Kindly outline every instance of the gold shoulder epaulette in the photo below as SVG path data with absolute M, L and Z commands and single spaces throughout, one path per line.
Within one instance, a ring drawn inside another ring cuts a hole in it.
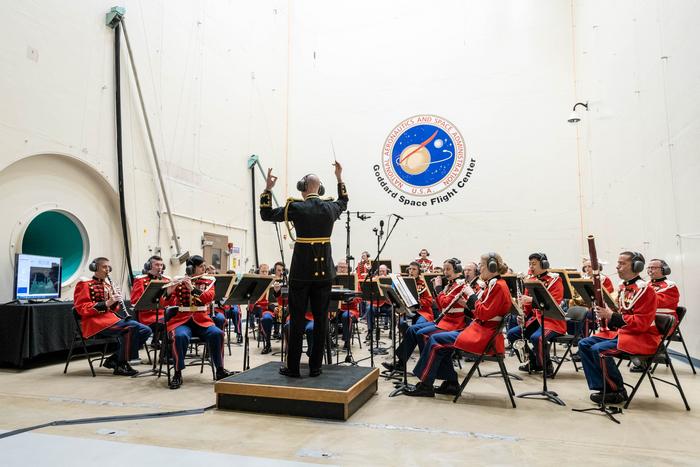
M 302 202 L 305 200 L 303 199 L 290 197 L 288 198 L 287 199 L 287 203 L 296 202 Z

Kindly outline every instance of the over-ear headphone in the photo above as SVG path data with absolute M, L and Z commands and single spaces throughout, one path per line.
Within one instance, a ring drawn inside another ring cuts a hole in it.
M 645 264 L 645 260 L 642 254 L 638 252 L 634 251 L 631 254 L 632 269 L 636 274 L 641 273 L 644 269 Z
M 298 181 L 296 187 L 298 191 L 302 192 L 307 191 L 308 185 L 308 177 L 312 174 L 308 174 Z M 323 196 L 325 193 L 325 188 L 322 183 L 319 185 L 318 194 L 319 196 Z
M 463 267 L 460 260 L 457 258 L 451 258 L 444 261 L 452 265 L 455 272 L 455 273 L 459 273 L 458 274 L 463 272 Z
M 193 255 L 187 260 L 186 267 L 186 274 L 189 275 L 193 275 L 196 267 L 204 263 L 204 259 L 202 256 L 198 255 Z
M 546 254 L 541 252 L 537 252 L 539 253 L 532 253 L 529 257 L 529 259 L 537 259 L 540 263 L 541 268 L 544 269 L 548 269 L 550 268 L 550 264 L 549 262 Z
M 671 269 L 667 262 L 665 260 L 661 259 L 656 259 L 657 262 L 658 260 L 661 264 L 662 273 L 665 277 L 671 274 Z
M 498 272 L 498 261 L 495 252 L 489 252 L 488 255 L 487 261 L 487 265 L 489 272 L 493 274 Z
M 145 274 L 149 272 L 152 268 L 152 261 L 155 259 L 159 259 L 160 257 L 154 255 L 149 258 L 145 264 L 144 262 L 143 273 Z M 163 267 L 160 273 L 165 272 L 166 268 L 165 262 L 164 264 L 163 262 Z
M 91 272 L 96 272 L 97 270 L 97 263 L 101 261 L 108 261 L 108 259 L 103 257 L 99 257 L 94 259 L 89 263 L 88 268 Z M 111 274 L 112 270 L 111 264 L 109 267 L 109 271 Z

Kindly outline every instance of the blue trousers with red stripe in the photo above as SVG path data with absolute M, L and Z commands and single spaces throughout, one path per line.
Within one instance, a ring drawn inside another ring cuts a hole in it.
M 220 329 L 224 330 L 226 321 L 226 318 L 224 314 L 220 312 L 215 312 L 212 318 L 216 326 Z
M 264 339 L 264 342 L 269 343 L 270 339 L 274 322 L 274 316 L 273 312 L 269 311 L 263 311 L 262 316 L 260 320 L 261 331 Z
M 143 346 L 151 335 L 152 331 L 150 327 L 142 324 L 133 319 L 127 320 L 122 319 L 106 329 L 98 333 L 95 337 L 116 337 L 118 342 L 119 346 L 115 354 L 119 363 L 125 362 L 133 358 L 138 358 L 139 349 Z
M 593 390 L 602 391 L 604 382 L 600 353 L 604 351 L 617 348 L 618 338 L 608 339 L 592 336 L 579 341 L 578 346 L 579 353 L 589 389 Z M 623 389 L 623 377 L 611 357 L 605 357 L 607 377 L 605 382 L 607 383 L 606 392 L 616 392 Z
M 457 382 L 458 378 L 452 362 L 452 355 L 454 351 L 454 344 L 460 331 L 449 331 L 432 334 L 422 352 L 419 360 L 412 373 L 419 378 L 421 382 L 427 385 L 432 385 L 436 379 Z
M 225 333 L 221 329 L 214 325 L 207 327 L 200 326 L 191 319 L 179 326 L 171 332 L 172 348 L 171 350 L 175 361 L 175 369 L 181 371 L 185 366 L 185 356 L 188 349 L 191 338 L 195 336 L 201 339 L 207 344 L 212 362 L 217 370 L 223 367 L 223 349 Z
M 434 323 L 425 321 L 418 323 L 409 327 L 405 334 L 401 343 L 397 348 L 397 355 L 399 360 L 404 363 L 407 362 L 417 345 L 422 353 L 423 348 L 424 348 L 426 336 L 430 336 L 432 334 L 440 331 Z
M 241 328 L 240 309 L 239 305 L 233 305 L 226 313 L 226 318 L 231 319 L 232 321 L 232 325 L 236 334 L 241 334 Z
M 348 311 L 343 311 L 341 315 L 343 341 L 347 342 L 351 340 L 352 333 L 352 329 L 353 325 L 357 322 L 356 318 Z

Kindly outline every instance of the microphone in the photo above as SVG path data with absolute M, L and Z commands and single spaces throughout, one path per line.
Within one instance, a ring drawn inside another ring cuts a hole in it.
M 384 220 L 380 220 L 380 235 L 383 235 Z
M 395 217 L 401 220 L 403 220 L 405 219 L 401 216 L 397 214 L 393 214 Z

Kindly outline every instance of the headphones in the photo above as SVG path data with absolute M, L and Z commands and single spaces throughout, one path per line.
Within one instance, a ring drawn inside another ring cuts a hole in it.
M 634 251 L 629 253 L 631 253 L 632 271 L 638 274 L 641 273 L 644 269 L 645 264 L 645 260 L 642 254 L 638 252 Z M 667 264 L 666 266 L 669 270 L 670 274 L 670 269 Z
M 192 275 L 193 275 L 196 267 L 204 263 L 204 259 L 202 256 L 198 255 L 193 255 L 187 260 L 186 267 L 186 274 L 191 276 Z
M 144 265 L 143 269 L 143 273 L 145 274 L 149 272 L 152 268 L 152 261 L 157 258 L 155 257 L 157 256 L 151 256 Z M 163 262 L 163 267 L 161 273 L 166 271 L 166 267 L 165 262 L 164 264 Z
M 660 262 L 661 263 L 662 275 L 667 276 L 671 274 L 671 269 L 667 262 L 665 260 L 661 259 L 655 259 L 655 260 Z
M 297 182 L 296 187 L 298 191 L 302 192 L 307 191 L 308 185 L 308 177 L 313 174 L 307 174 L 301 179 Z M 323 196 L 325 193 L 325 188 L 322 183 L 319 185 L 318 194 L 319 196 Z
M 529 256 L 529 260 L 534 258 L 538 260 L 542 269 L 548 269 L 550 268 L 550 264 L 548 260 L 547 255 L 544 253 L 541 252 L 537 253 L 533 253 Z
M 94 259 L 89 263 L 88 268 L 91 272 L 96 272 L 97 270 L 97 263 L 103 261 L 107 261 L 108 259 L 103 257 L 99 257 Z M 109 271 L 111 274 L 112 270 L 111 264 L 109 267 Z
M 458 274 L 463 272 L 463 267 L 460 260 L 457 258 L 451 258 L 444 261 L 452 265 L 455 272 L 455 273 L 459 273 Z
M 489 252 L 488 254 L 487 263 L 487 267 L 490 273 L 497 273 L 499 269 L 498 265 L 498 261 L 495 252 Z

